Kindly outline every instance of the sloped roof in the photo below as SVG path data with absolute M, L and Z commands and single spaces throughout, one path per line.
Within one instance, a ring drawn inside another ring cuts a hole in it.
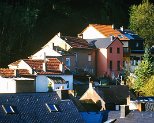
M 51 72 L 50 71 L 52 72 L 57 71 L 61 71 L 59 69 L 59 65 L 62 63 L 56 58 L 49 58 L 48 60 L 47 58 L 46 65 L 47 72 Z M 43 70 L 43 66 L 44 60 L 29 59 L 24 59 L 24 60 L 30 67 L 39 72 L 42 72 Z
M 10 105 L 14 107 L 16 113 L 11 115 L 4 112 L 3 108 L 0 108 L 0 122 L 5 123 L 16 122 L 25 123 L 23 122 L 34 123 L 34 122 L 41 123 L 67 123 L 84 123 L 82 117 L 75 106 L 71 100 L 67 100 L 61 101 L 56 92 L 52 92 L 50 93 L 31 93 L 5 94 L 1 94 L 0 97 L 0 107 L 2 107 L 2 105 Z M 50 112 L 46 106 L 45 103 L 49 104 L 56 105 L 58 109 L 58 111 L 56 112 Z
M 0 68 L 0 76 L 8 78 L 9 76 L 9 78 L 17 76 L 15 74 L 15 70 L 7 68 Z M 22 76 L 23 75 L 30 75 L 29 71 L 26 69 L 17 69 L 18 75 Z
M 128 86 L 117 85 L 115 86 L 114 84 L 113 86 L 105 87 L 99 87 L 101 86 L 95 87 L 95 90 L 98 94 L 105 102 L 105 103 L 116 104 L 125 104 L 126 102 L 126 100 L 129 95 L 129 90 Z
M 0 68 L 0 76 L 5 77 L 14 77 L 15 76 L 14 71 L 14 70 L 7 68 Z
M 100 38 L 102 39 L 97 39 L 95 42 L 95 46 L 98 48 L 106 48 L 110 46 L 115 40 L 119 40 L 120 39 L 116 38 L 115 39 L 111 41 L 111 38 Z
M 119 37 L 120 40 L 129 40 L 127 37 L 118 31 L 112 28 L 112 25 L 108 25 L 94 24 L 90 24 L 88 25 L 93 27 L 105 36 L 108 37 L 110 37 L 112 35 L 115 37 Z
M 56 84 L 65 84 L 67 82 L 61 77 L 54 77 L 48 76 L 49 79 L 54 80 L 52 81 Z
M 119 29 L 116 29 L 128 38 L 128 39 L 139 40 L 143 40 L 141 37 L 132 31 L 128 29 L 124 29 L 123 31 Z
M 125 118 L 120 118 L 120 111 L 110 111 L 106 114 L 108 115 L 108 119 L 115 119 L 117 120 L 113 123 L 153 123 L 154 119 L 154 112 L 148 111 L 138 112 L 140 111 L 129 111 L 131 112 L 127 115 L 126 116 Z
M 89 48 L 89 46 L 88 42 L 84 39 L 76 37 L 65 36 L 61 36 L 62 39 L 66 41 L 65 42 L 69 44 L 71 47 L 76 48 Z

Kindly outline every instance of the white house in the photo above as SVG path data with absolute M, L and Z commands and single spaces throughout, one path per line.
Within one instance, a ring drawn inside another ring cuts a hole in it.
M 36 80 L 36 92 L 48 92 L 48 87 L 50 83 L 51 85 L 51 86 L 54 91 L 59 90 L 73 90 L 73 75 L 37 75 Z
M 27 68 L 30 72 L 31 75 L 36 75 L 36 92 L 47 92 L 48 90 L 48 84 L 52 82 L 53 91 L 54 90 L 60 89 L 67 90 L 72 90 L 73 88 L 73 75 L 69 73 L 65 73 L 67 72 L 65 70 L 68 68 L 62 64 L 57 58 L 46 58 L 45 60 L 33 59 L 25 59 L 12 63 L 9 65 L 10 69 L 20 69 Z M 55 83 L 55 80 L 52 81 L 51 77 L 61 77 L 60 81 L 61 80 L 62 82 L 62 78 L 64 82 L 62 83 Z

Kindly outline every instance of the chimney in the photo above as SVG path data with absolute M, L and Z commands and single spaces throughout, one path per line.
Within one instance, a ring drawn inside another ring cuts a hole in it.
M 114 39 L 114 36 L 112 34 L 110 37 L 111 41 L 115 40 Z
M 91 77 L 87 77 L 89 78 L 89 88 L 92 88 L 92 82 L 90 80 Z
M 63 74 L 64 72 L 64 68 L 63 61 L 60 65 L 59 63 L 59 69 Z
M 51 47 L 53 51 L 55 47 L 54 48 L 54 44 L 53 42 Z
M 141 102 L 139 103 L 138 104 L 138 109 L 141 113 L 141 111 L 145 111 L 145 102 Z
M 114 24 L 112 24 L 112 29 L 114 29 Z
M 124 30 L 123 26 L 119 28 L 121 29 L 120 30 L 123 32 Z
M 129 106 L 127 105 L 120 105 L 120 118 L 125 118 L 128 113 L 129 113 Z
M 56 34 L 58 35 L 56 36 L 61 37 L 61 33 L 60 32 Z
M 46 72 L 46 53 L 44 51 L 44 58 L 43 67 L 43 71 Z
M 19 70 L 18 69 L 14 69 L 14 73 L 15 77 L 19 77 Z

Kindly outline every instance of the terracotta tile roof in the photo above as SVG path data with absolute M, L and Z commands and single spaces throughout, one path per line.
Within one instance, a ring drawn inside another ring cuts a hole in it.
M 18 69 L 19 75 L 30 75 L 29 71 L 26 69 Z
M 47 59 L 46 64 L 46 66 L 47 72 L 60 71 L 59 69 L 59 65 L 62 63 L 56 58 L 49 58 L 51 59 Z M 25 62 L 32 68 L 38 72 L 42 72 L 43 70 L 43 64 L 44 60 L 40 60 L 28 59 L 24 59 Z
M 60 71 L 47 72 L 42 71 L 37 73 L 39 74 L 37 75 L 59 75 L 63 73 Z
M 65 36 L 61 36 L 62 39 L 66 41 L 65 42 L 69 44 L 71 47 L 76 48 L 89 48 L 89 46 L 88 42 L 84 39 L 76 37 Z
M 16 75 L 15 70 L 7 68 L 0 68 L 0 76 L 8 78 L 9 77 L 10 78 L 15 77 L 15 73 Z M 26 69 L 17 69 L 18 71 L 18 73 L 20 76 L 25 75 L 30 75 L 29 71 Z
M 14 70 L 6 68 L 0 68 L 0 76 L 5 77 L 14 77 L 14 75 L 15 77 Z
M 93 27 L 101 33 L 107 37 L 111 36 L 112 35 L 116 37 L 119 37 L 120 40 L 129 40 L 127 37 L 118 31 L 112 28 L 112 25 L 108 25 L 94 24 L 90 24 L 88 25 Z

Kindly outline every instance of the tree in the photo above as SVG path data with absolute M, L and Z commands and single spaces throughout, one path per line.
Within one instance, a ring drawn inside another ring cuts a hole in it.
M 130 24 L 130 29 L 132 30 L 145 39 L 145 46 L 147 45 L 151 46 L 154 45 L 154 38 L 153 34 L 154 30 L 154 6 L 153 4 L 148 1 L 150 0 L 143 0 L 141 4 L 137 5 L 135 5 L 131 6 L 130 11 L 130 20 L 129 18 Z
M 154 96 L 154 75 L 150 77 L 150 78 L 144 86 L 144 87 L 141 88 L 142 93 L 143 91 L 144 96 Z
M 138 66 L 136 70 L 135 68 L 135 74 L 137 78 L 135 79 L 134 86 L 133 88 L 137 91 L 140 91 L 142 87 L 146 84 L 148 80 L 154 73 L 154 67 L 151 54 L 150 48 L 146 47 L 145 50 L 144 56 L 142 61 Z

